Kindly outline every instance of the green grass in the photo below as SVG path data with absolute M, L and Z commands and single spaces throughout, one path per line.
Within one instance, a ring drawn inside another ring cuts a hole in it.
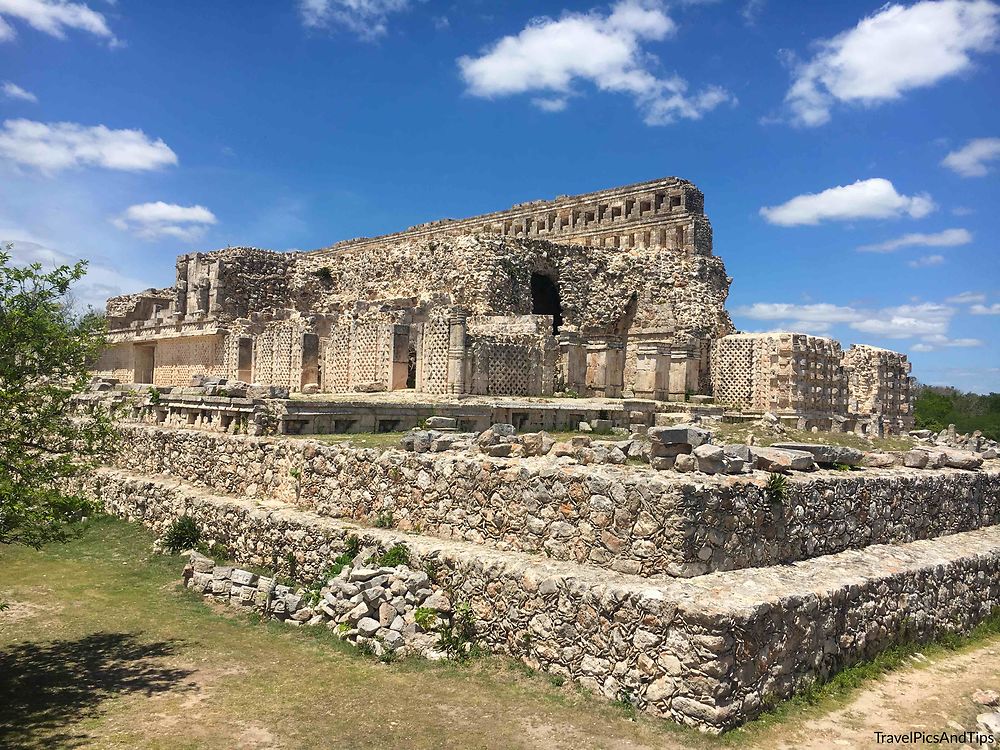
M 637 712 L 626 695 L 616 705 L 572 683 L 499 657 L 486 656 L 462 664 L 409 658 L 386 664 L 360 653 L 326 628 L 291 628 L 206 601 L 179 586 L 183 558 L 150 554 L 153 537 L 141 528 L 106 517 L 89 522 L 78 539 L 40 549 L 0 548 L 0 598 L 12 606 L 0 615 L 0 748 L 92 747 L 103 748 L 346 747 L 466 748 L 471 747 L 719 748 L 731 745 L 766 749 L 802 732 L 807 719 L 838 707 L 880 675 L 908 666 L 917 650 L 934 660 L 985 642 L 1000 644 L 1000 614 L 965 637 L 951 637 L 938 644 L 901 646 L 806 691 L 745 728 L 716 739 Z
M 106 517 L 88 523 L 79 539 L 37 550 L 0 547 L 0 598 L 12 606 L 0 615 L 0 747 L 33 749 L 81 746 L 91 748 L 366 747 L 448 748 L 537 746 L 535 731 L 548 726 L 569 746 L 616 747 L 623 736 L 637 747 L 713 747 L 712 739 L 645 716 L 632 723 L 614 705 L 569 683 L 558 688 L 541 673 L 530 677 L 518 672 L 510 660 L 488 656 L 463 664 L 409 658 L 386 664 L 361 654 L 326 628 L 293 628 L 211 604 L 179 586 L 183 558 L 150 554 L 153 537 L 139 527 Z
M 373 433 L 346 433 L 303 435 L 292 435 L 282 436 L 291 439 L 313 440 L 329 444 L 342 444 L 349 443 L 356 447 L 385 449 L 392 448 L 399 448 L 402 437 L 408 433 L 396 431 L 397 432 Z

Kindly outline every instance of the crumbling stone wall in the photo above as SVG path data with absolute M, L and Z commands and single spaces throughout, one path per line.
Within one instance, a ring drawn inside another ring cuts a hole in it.
M 110 328 L 121 328 L 129 326 L 136 322 L 143 322 L 168 309 L 173 299 L 173 288 L 169 287 L 161 289 L 148 289 L 141 292 L 113 297 L 108 299 L 106 305 L 106 315 Z
M 245 247 L 181 256 L 177 263 L 177 282 L 166 310 L 163 292 L 117 303 L 115 308 L 157 309 L 155 317 L 140 320 L 148 338 L 157 339 L 214 321 L 220 328 L 259 318 L 287 319 L 294 313 L 311 320 L 323 341 L 330 376 L 320 378 L 320 388 L 349 389 L 356 382 L 399 382 L 398 376 L 386 376 L 386 329 L 364 330 L 374 324 L 366 308 L 380 307 L 388 316 L 408 317 L 413 339 L 420 338 L 417 389 L 433 393 L 460 392 L 472 378 L 458 380 L 445 359 L 461 356 L 462 342 L 445 333 L 436 310 L 478 316 L 524 316 L 536 314 L 531 285 L 533 274 L 548 277 L 558 290 L 563 335 L 579 338 L 572 345 L 605 347 L 609 353 L 587 358 L 602 374 L 574 374 L 564 380 L 599 395 L 620 396 L 634 391 L 630 378 L 637 355 L 629 340 L 638 337 L 673 347 L 673 357 L 688 356 L 694 364 L 688 379 L 670 392 L 676 395 L 707 388 L 708 370 L 703 354 L 712 339 L 733 330 L 724 306 L 729 284 L 721 259 L 712 255 L 712 230 L 703 212 L 703 197 L 691 183 L 671 178 L 543 204 L 536 203 L 460 222 L 442 222 L 376 240 L 352 241 L 311 253 L 277 253 Z M 488 370 L 475 378 L 491 392 L 496 388 L 539 395 L 553 390 L 558 369 L 546 366 L 544 376 L 497 377 L 499 370 L 520 367 L 528 356 L 525 342 L 515 343 L 507 331 L 490 347 L 482 335 L 466 349 Z M 274 364 L 290 368 L 279 375 L 267 361 L 257 368 L 276 382 L 296 384 L 295 357 L 280 356 Z M 133 342 L 134 332 L 114 324 L 112 343 Z M 242 335 L 263 336 L 258 351 L 270 346 L 270 331 L 251 326 Z M 345 367 L 341 364 L 345 345 L 354 361 Z M 555 356 L 577 357 L 564 347 Z M 541 345 L 542 352 L 554 348 L 554 340 Z M 289 350 L 288 342 L 280 341 L 281 353 Z M 498 357 L 513 358 L 501 368 Z
M 735 334 L 721 338 L 714 344 L 712 370 L 713 390 L 718 401 L 730 406 L 753 412 L 772 412 L 778 414 L 842 414 L 846 412 L 846 381 L 842 367 L 842 353 L 839 343 L 831 339 L 796 333 L 767 333 L 763 334 Z
M 781 416 L 801 417 L 805 427 L 820 422 L 819 426 L 870 432 L 903 434 L 913 426 L 910 366 L 904 354 L 865 345 L 854 345 L 845 354 L 836 340 L 795 333 L 730 334 L 714 342 L 712 356 L 712 386 L 716 402 L 748 412 L 771 412 Z
M 301 511 L 261 507 L 252 502 L 212 496 L 169 480 L 104 470 L 95 478 L 90 491 L 113 513 L 161 531 L 182 513 L 194 518 L 204 537 L 223 545 L 238 564 L 275 567 L 286 576 L 289 553 L 306 579 L 317 578 L 332 558 L 344 551 L 349 534 L 384 549 L 399 542 L 406 545 L 415 568 L 433 561 L 442 586 L 473 609 L 479 641 L 488 649 L 521 659 L 532 667 L 573 680 L 611 699 L 627 699 L 651 714 L 716 732 L 739 725 L 800 689 L 899 643 L 971 628 L 1000 607 L 1000 530 L 997 526 L 902 546 L 876 546 L 786 566 L 713 574 L 685 580 L 653 581 L 578 565 L 486 549 L 476 544 L 446 542 L 379 529 L 361 529 Z
M 894 432 L 903 433 L 914 427 L 912 380 L 909 376 L 911 366 L 905 354 L 866 345 L 854 345 L 844 354 L 844 368 L 847 375 L 848 409 L 852 414 L 866 415 L 881 419 Z

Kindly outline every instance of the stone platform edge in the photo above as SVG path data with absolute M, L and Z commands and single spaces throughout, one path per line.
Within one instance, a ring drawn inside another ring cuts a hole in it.
M 785 499 L 775 504 L 765 490 L 766 474 L 715 477 L 655 471 L 647 466 L 581 465 L 551 458 L 503 459 L 463 453 L 417 453 L 323 444 L 311 441 L 240 436 L 148 426 L 123 427 L 124 440 L 115 465 L 143 474 L 168 474 L 224 495 L 281 500 L 329 517 L 348 519 L 371 525 L 380 514 L 392 512 L 395 528 L 507 550 L 546 555 L 628 574 L 694 576 L 714 571 L 774 565 L 873 545 L 936 537 L 1000 523 L 1000 464 L 979 470 L 867 469 L 855 472 L 823 471 L 789 477 Z
M 383 548 L 399 542 L 408 546 L 414 568 L 434 560 L 443 586 L 475 612 L 480 642 L 488 649 L 518 658 L 543 671 L 568 678 L 611 699 L 626 699 L 649 713 L 714 732 L 739 726 L 816 679 L 822 680 L 903 640 L 923 640 L 944 632 L 969 630 L 1000 607 L 1000 527 L 995 526 L 902 545 L 878 545 L 782 566 L 715 573 L 688 579 L 648 579 L 537 556 L 379 529 L 363 528 L 276 503 L 266 504 L 213 495 L 170 477 L 139 475 L 103 468 L 91 480 L 89 490 L 111 513 L 162 532 L 173 519 L 185 513 L 195 519 L 204 536 L 225 546 L 236 563 L 288 571 L 286 555 L 293 552 L 302 578 L 316 577 L 352 535 Z

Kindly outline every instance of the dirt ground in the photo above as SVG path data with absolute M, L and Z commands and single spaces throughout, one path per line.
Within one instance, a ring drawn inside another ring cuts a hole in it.
M 1000 636 L 913 663 L 836 700 L 832 699 L 753 724 L 719 739 L 641 715 L 501 659 L 489 658 L 462 665 L 406 660 L 387 665 L 358 653 L 323 630 L 290 629 L 206 604 L 177 586 L 182 560 L 149 554 L 151 539 L 139 528 L 103 519 L 74 542 L 37 551 L 11 548 L 0 551 L 0 598 L 12 605 L 0 615 L 0 748 L 92 747 L 97 748 L 583 748 L 875 748 L 874 731 L 975 727 L 975 715 L 984 709 L 971 701 L 973 691 L 1000 687 Z

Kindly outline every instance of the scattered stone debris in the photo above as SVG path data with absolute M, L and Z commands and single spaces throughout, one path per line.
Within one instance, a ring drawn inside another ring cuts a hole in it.
M 646 464 L 658 471 L 697 472 L 710 475 L 751 473 L 756 470 L 772 473 L 809 472 L 825 469 L 884 468 L 900 467 L 926 469 L 952 468 L 978 470 L 985 460 L 995 460 L 996 452 L 990 447 L 979 453 L 947 447 L 922 447 L 903 452 L 875 451 L 866 452 L 852 447 L 802 442 L 777 442 L 768 447 L 746 444 L 718 445 L 712 431 L 703 424 L 690 423 L 647 427 L 616 439 L 598 440 L 593 430 L 559 442 L 546 431 L 519 434 L 512 424 L 498 423 L 481 432 L 457 432 L 452 419 L 430 418 L 425 427 L 412 430 L 401 439 L 402 449 L 416 452 L 469 451 L 495 458 L 524 458 L 545 456 L 581 464 L 620 464 L 630 461 Z
M 216 564 L 215 560 L 193 551 L 184 572 L 185 586 L 217 601 L 259 612 L 291 626 L 325 626 L 334 630 L 340 638 L 372 651 L 378 656 L 415 654 L 436 660 L 448 655 L 439 647 L 440 631 L 450 627 L 453 614 L 453 604 L 447 593 L 432 582 L 427 572 L 414 570 L 406 565 L 380 566 L 374 559 L 375 549 L 366 549 L 317 588 L 311 589 L 280 584 L 273 578 L 239 568 Z

